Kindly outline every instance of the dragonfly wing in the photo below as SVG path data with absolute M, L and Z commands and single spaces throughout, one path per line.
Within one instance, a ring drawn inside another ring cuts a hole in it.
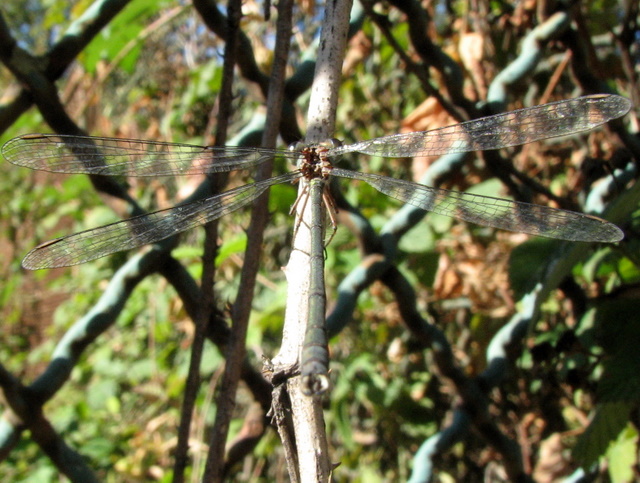
M 478 224 L 505 230 L 571 241 L 604 242 L 615 242 L 623 239 L 623 233 L 617 226 L 595 216 L 544 206 L 436 188 L 378 175 L 335 168 L 332 172 L 333 175 L 365 181 L 379 191 L 391 197 L 424 210 Z
M 629 100 L 621 96 L 600 94 L 540 105 L 485 117 L 429 131 L 391 135 L 331 149 L 328 155 L 338 155 L 350 152 L 355 152 L 384 157 L 405 157 L 441 155 L 451 153 L 499 149 L 590 130 L 613 119 L 620 117 L 629 111 L 631 104 Z
M 301 175 L 297 171 L 230 190 L 221 194 L 175 207 L 130 218 L 126 220 L 81 232 L 47 242 L 30 251 L 23 261 L 23 266 L 32 270 L 76 265 L 117 252 L 131 249 L 157 242 L 203 224 L 217 219 L 236 210 L 254 200 L 267 189 L 273 185 L 290 181 Z
M 295 153 L 261 148 L 231 147 L 210 147 L 186 144 L 126 139 L 44 134 L 29 134 L 9 140 L 2 148 L 3 155 L 10 163 L 34 169 L 53 172 L 119 176 L 161 176 L 223 172 L 249 168 L 276 156 L 295 157 Z

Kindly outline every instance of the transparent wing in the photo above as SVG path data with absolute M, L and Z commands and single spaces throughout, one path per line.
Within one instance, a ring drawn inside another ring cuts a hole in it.
M 531 107 L 482 118 L 430 131 L 391 135 L 331 149 L 328 155 L 339 155 L 350 152 L 355 152 L 384 157 L 406 157 L 442 155 L 448 153 L 497 149 L 590 130 L 613 119 L 620 117 L 630 110 L 631 102 L 622 96 L 601 94 L 588 96 Z
M 2 153 L 7 160 L 13 164 L 39 170 L 64 173 L 77 173 L 118 176 L 160 176 L 222 172 L 253 167 L 275 156 L 295 159 L 298 155 L 293 152 L 260 148 L 228 147 L 212 147 L 175 143 L 98 137 L 40 134 L 29 134 L 9 140 L 2 148 Z
M 599 218 L 590 215 L 538 205 L 430 187 L 407 181 L 395 179 L 383 176 L 334 168 L 331 175 L 365 181 L 379 191 L 391 197 L 419 208 L 439 214 L 486 226 L 512 231 L 572 241 L 603 242 L 615 242 L 623 239 L 623 233 L 617 226 Z
M 276 184 L 288 182 L 302 175 L 297 171 L 230 190 L 219 195 L 196 201 L 169 209 L 154 212 L 46 242 L 29 252 L 23 261 L 23 266 L 31 270 L 76 265 L 114 253 L 157 242 L 195 227 L 219 218 L 236 210 L 254 200 L 268 188 Z

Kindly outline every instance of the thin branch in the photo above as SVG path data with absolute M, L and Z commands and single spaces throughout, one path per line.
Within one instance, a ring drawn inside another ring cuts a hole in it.
M 345 52 L 351 2 L 347 0 L 326 3 L 317 62 L 308 115 L 307 142 L 325 141 L 333 135 L 343 59 Z M 289 286 L 282 347 L 273 362 L 276 367 L 291 367 L 297 365 L 304 342 L 309 312 L 309 298 L 307 293 L 310 281 L 310 212 L 300 204 L 295 223 L 296 229 L 292 254 L 285 270 Z M 298 456 L 298 476 L 301 481 L 328 481 L 331 471 L 320 397 L 310 397 L 303 394 L 300 376 L 287 381 L 287 388 L 291 402 Z M 301 215 L 303 222 L 297 222 Z
M 207 325 L 214 310 L 214 290 L 215 256 L 217 252 L 218 219 L 204 225 L 205 233 L 205 241 L 203 249 L 203 270 L 200 290 L 201 298 L 195 320 L 195 331 L 179 429 L 174 468 L 173 482 L 180 483 L 184 481 L 184 474 L 187 464 L 188 445 L 192 416 L 200 383 L 200 368 Z M 229 4 L 226 31 L 226 40 L 222 82 L 218 101 L 219 109 L 218 113 L 215 145 L 224 146 L 227 135 L 227 128 L 231 114 L 232 94 L 238 30 L 241 14 L 239 1 L 231 0 Z M 225 413 L 233 409 L 233 398 L 221 391 L 217 400 L 218 411 L 217 420 L 221 412 Z M 217 194 L 223 189 L 227 176 L 211 176 L 211 195 Z M 226 435 L 228 424 L 221 424 L 217 421 L 213 432 L 220 431 Z M 214 481 L 211 474 L 207 474 L 209 464 L 205 470 L 206 481 Z M 220 463 L 217 467 L 222 468 L 223 451 L 221 451 Z M 210 451 L 216 446 L 212 445 Z
M 234 329 L 227 356 L 227 364 L 220 391 L 230 397 L 236 393 L 242 359 L 245 353 L 246 336 L 255 288 L 255 284 L 263 248 L 264 232 L 269 218 L 268 205 L 269 193 L 267 192 L 257 199 L 253 205 L 251 221 L 247 231 L 248 242 L 241 275 L 237 298 L 233 306 L 232 316 Z M 284 99 L 284 91 L 292 25 L 292 15 L 293 1 L 284 0 L 278 3 L 278 13 L 276 41 L 267 105 L 267 121 L 261 145 L 272 149 L 276 147 Z M 273 169 L 273 159 L 261 165 L 256 177 L 257 181 L 270 177 Z M 223 445 L 226 440 L 226 434 L 216 435 L 220 458 L 222 454 Z M 219 407 L 217 415 L 230 419 L 231 411 L 223 414 Z M 252 446 L 247 445 L 243 451 L 248 451 Z M 253 445 L 259 439 L 253 437 Z M 222 477 L 222 473 L 218 471 L 217 476 Z M 225 472 L 230 467 L 225 464 Z M 214 443 L 212 438 L 212 448 Z
M 224 463 L 224 448 L 232 412 L 235 406 L 235 393 L 245 352 L 241 350 L 239 354 L 234 354 L 233 350 L 237 336 L 238 328 L 234 323 L 225 356 L 226 364 L 222 383 L 216 398 L 216 418 L 212 433 L 208 456 L 203 477 L 204 481 L 222 481 Z M 233 79 L 238 47 L 239 27 L 242 13 L 240 0 L 230 0 L 227 7 L 228 12 L 226 29 L 223 77 L 220 95 L 218 122 L 216 133 L 216 145 L 224 145 L 226 141 L 227 126 L 231 115 Z M 202 299 L 201 315 L 195 327 L 203 333 L 213 305 L 213 277 L 216 248 L 218 222 L 216 221 L 206 226 L 206 240 L 207 250 L 203 258 Z M 200 359 L 195 367 L 194 380 L 198 380 Z M 217 180 L 216 192 L 222 189 L 221 182 Z M 200 344 L 205 340 L 201 335 L 199 339 Z M 230 381 L 230 371 L 233 371 L 231 376 L 234 380 Z M 191 404 L 195 404 L 195 393 Z

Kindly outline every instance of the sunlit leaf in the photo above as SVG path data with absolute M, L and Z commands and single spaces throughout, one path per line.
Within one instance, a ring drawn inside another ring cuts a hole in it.
M 580 437 L 573 451 L 573 457 L 583 468 L 588 469 L 602 457 L 612 441 L 616 439 L 628 422 L 629 416 L 629 411 L 632 409 L 633 405 L 623 402 L 616 403 L 605 403 L 598 406 L 594 416 L 590 424 L 586 430 Z
M 634 468 L 638 461 L 638 453 L 637 449 L 638 437 L 638 433 L 636 429 L 628 424 L 625 429 L 619 435 L 616 441 L 611 444 L 607 452 L 609 461 L 608 470 L 612 482 L 630 482 L 635 480 L 635 472 Z

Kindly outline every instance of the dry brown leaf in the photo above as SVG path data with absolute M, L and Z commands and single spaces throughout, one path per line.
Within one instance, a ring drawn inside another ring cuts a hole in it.
M 565 453 L 565 446 L 562 441 L 562 437 L 559 433 L 555 433 L 541 442 L 538 460 L 533 473 L 533 480 L 542 483 L 551 483 L 559 480 L 570 472 L 570 465 Z
M 480 33 L 472 32 L 462 34 L 459 40 L 458 46 L 460 58 L 465 68 L 470 74 L 477 93 L 478 97 L 484 99 L 487 94 L 487 84 L 485 80 L 485 73 L 482 64 L 485 50 L 484 45 L 484 37 Z
M 402 122 L 400 132 L 402 133 L 424 131 L 431 130 L 457 123 L 434 97 L 430 97 L 423 102 L 412 111 Z M 419 180 L 422 176 L 424 172 L 435 158 L 433 157 L 414 157 L 412 167 L 414 180 Z
M 504 255 L 506 248 L 503 243 L 497 242 L 487 247 L 475 242 L 468 236 L 463 235 L 453 239 L 443 240 L 440 245 L 440 251 L 447 251 L 440 256 L 438 269 L 434 283 L 434 294 L 437 300 L 442 300 L 463 297 L 470 299 L 474 311 L 487 313 L 493 317 L 505 317 L 512 310 L 514 305 L 510 292 L 507 269 L 508 260 Z M 453 253 L 453 259 L 446 253 Z
M 435 97 L 429 97 L 414 109 L 410 114 L 406 116 L 401 125 L 401 133 L 430 130 L 456 123 L 455 119 L 449 115 Z
M 360 31 L 350 40 L 347 52 L 343 64 L 342 73 L 344 77 L 350 76 L 357 65 L 370 55 L 372 46 L 371 40 L 366 35 L 364 32 Z

